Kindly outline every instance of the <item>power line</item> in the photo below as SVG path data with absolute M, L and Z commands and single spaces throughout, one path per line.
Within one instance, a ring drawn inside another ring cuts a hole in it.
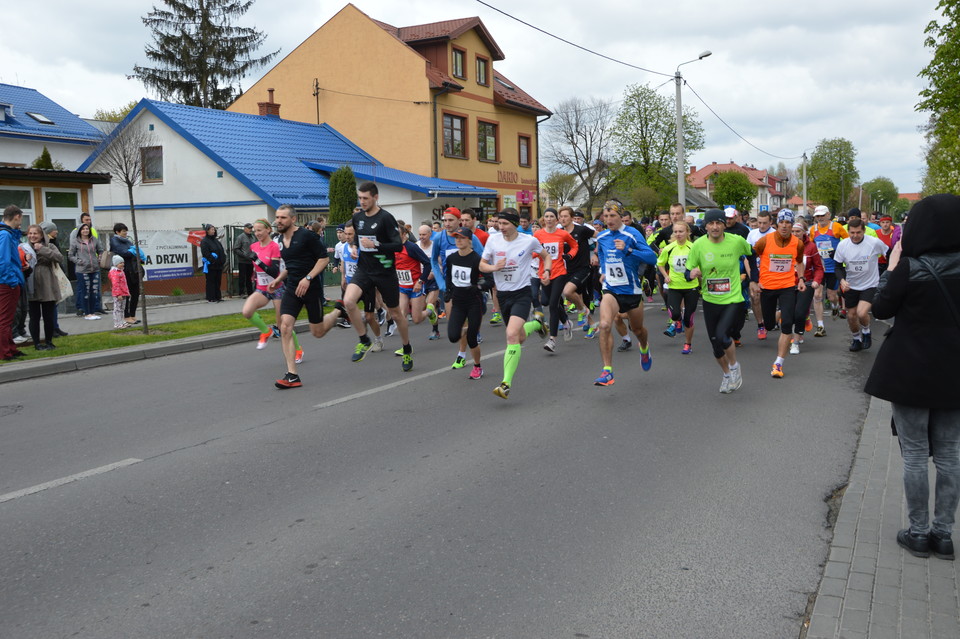
M 560 37 L 543 29 L 522 20 L 482 0 L 476 0 L 481 4 L 501 14 L 543 34 L 558 40 L 588 53 L 631 68 L 661 76 L 673 78 L 673 75 L 652 70 L 628 63 L 595 51 Z

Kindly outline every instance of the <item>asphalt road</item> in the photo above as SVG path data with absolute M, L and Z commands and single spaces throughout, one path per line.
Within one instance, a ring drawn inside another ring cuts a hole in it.
M 351 364 L 354 332 L 337 331 L 321 341 L 305 336 L 304 388 L 279 392 L 271 384 L 283 371 L 278 345 L 261 352 L 246 344 L 3 385 L 0 412 L 0 638 L 358 637 L 475 638 L 796 637 L 828 551 L 826 495 L 846 481 L 868 400 L 860 391 L 873 353 L 848 354 L 845 326 L 830 322 L 826 339 L 807 338 L 802 355 L 788 357 L 783 380 L 768 377 L 777 334 L 762 343 L 749 336 L 740 352 L 745 386 L 732 395 L 718 395 L 720 376 L 699 323 L 692 356 L 680 355 L 681 343 L 652 330 L 653 370 L 643 373 L 636 350 L 615 356 L 615 386 L 591 386 L 599 371 L 597 343 L 577 337 L 550 356 L 535 337 L 528 341 L 509 401 L 491 395 L 500 373 L 503 328 L 484 328 L 487 376 L 478 382 L 468 380 L 469 368 L 449 371 L 456 350 L 444 342 L 427 342 L 425 327 L 414 327 L 415 370 L 401 374 L 397 337 L 387 338 L 387 350 Z M 27 489 L 120 462 L 128 464 L 29 494 Z M 662 313 L 648 308 L 648 325 L 662 329 Z

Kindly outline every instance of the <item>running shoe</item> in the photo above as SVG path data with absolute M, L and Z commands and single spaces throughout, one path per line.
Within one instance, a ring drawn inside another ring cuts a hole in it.
M 671 322 L 668 327 L 664 331 L 664 335 L 665 335 L 671 338 L 675 337 L 677 333 L 677 326 L 675 322 Z
M 372 345 L 371 343 L 367 343 L 359 342 L 356 347 L 352 359 L 353 362 L 358 362 L 362 361 L 365 357 L 368 351 L 371 349 Z
M 577 326 L 579 328 L 584 328 L 587 323 L 587 313 L 578 313 Z
M 571 313 L 575 311 L 576 307 L 574 303 L 571 302 L 567 304 L 566 308 L 567 312 Z
M 431 303 L 426 305 L 427 317 L 431 325 L 436 326 L 438 320 L 438 316 L 436 312 L 435 306 Z
M 617 348 L 617 352 L 626 352 L 632 348 L 632 341 L 626 340 L 625 339 L 621 341 L 621 344 Z
M 428 337 L 428 341 L 429 339 L 431 341 L 440 339 L 440 335 L 438 331 L 434 330 L 435 331 L 432 331 Z
M 474 365 L 469 377 L 472 380 L 478 380 L 482 378 L 483 374 L 483 368 L 479 365 Z
M 302 349 L 299 349 L 295 351 L 295 363 L 300 365 L 303 361 L 304 357 L 304 353 Z
M 372 344 L 370 348 L 370 352 L 381 352 L 383 349 L 383 337 L 375 337 Z
M 552 336 L 544 343 L 543 348 L 552 353 L 556 351 L 556 341 Z
M 563 335 L 564 341 L 571 341 L 573 338 L 573 326 L 572 321 L 568 320 L 562 325 L 563 331 Z
M 793 355 L 800 354 L 799 342 L 793 341 L 790 346 L 789 353 Z
M 407 372 L 411 371 L 413 367 L 413 360 L 412 353 L 405 353 L 402 357 L 402 371 Z
M 823 326 L 818 326 L 814 334 L 815 337 L 824 337 L 826 333 L 825 332 L 825 327 Z
M 688 343 L 685 343 L 681 351 L 682 354 L 686 355 L 691 353 L 692 349 L 692 345 Z
M 613 385 L 615 381 L 612 371 L 604 369 L 601 373 L 599 377 L 594 381 L 594 385 L 602 386 L 606 386 Z
M 288 372 L 284 377 L 275 381 L 275 386 L 279 389 L 287 389 L 301 387 L 302 383 L 300 377 L 296 374 Z
M 847 310 L 845 309 L 840 309 L 838 316 L 841 319 L 846 319 L 847 317 Z
M 771 377 L 778 379 L 783 378 L 784 375 L 782 367 L 782 364 L 778 364 L 774 363 L 772 367 L 771 373 Z
M 547 335 L 547 331 L 545 323 L 544 314 L 540 311 L 534 311 L 533 316 L 535 321 L 539 322 L 539 327 L 540 328 L 536 329 L 538 334 L 541 338 L 546 339 Z
M 765 340 L 767 337 L 767 329 L 764 327 L 759 327 L 757 333 L 757 339 L 760 340 Z
M 383 325 L 386 320 L 386 313 L 384 309 L 378 308 L 376 312 L 377 321 L 379 325 Z
M 738 348 L 742 346 L 742 342 L 738 339 L 735 339 L 734 341 L 735 347 L 737 347 Z
M 483 339 L 482 335 L 478 332 L 477 337 L 477 342 L 478 346 L 483 343 Z
M 730 367 L 731 381 L 731 392 L 737 390 L 742 387 L 743 382 L 742 377 L 742 370 L 739 364 L 735 367 Z
M 458 355 L 454 363 L 452 364 L 451 369 L 460 369 L 464 367 L 466 362 L 465 357 Z
M 269 340 L 273 334 L 270 331 L 265 333 L 261 333 L 259 337 L 257 346 L 257 350 L 261 350 L 266 348 Z
M 599 330 L 599 324 L 598 323 L 591 325 L 584 336 L 585 339 L 593 339 L 596 337 Z
M 646 353 L 641 352 L 641 366 L 644 371 L 650 371 L 652 364 L 652 356 L 651 351 L 649 345 Z
M 276 324 L 275 324 L 271 326 L 272 335 L 276 338 L 280 338 L 281 336 L 281 332 L 279 328 Z
M 403 352 L 403 347 L 400 347 L 400 348 L 394 351 L 395 356 L 401 356 L 402 358 Z
M 102 318 L 101 317 L 95 314 L 90 314 L 85 316 L 84 317 L 85 320 L 99 320 Z
M 854 352 L 858 352 L 864 349 L 863 342 L 859 339 L 853 339 L 849 348 L 849 351 Z
M 508 399 L 510 391 L 510 385 L 504 382 L 500 382 L 502 383 L 494 389 L 493 392 L 496 395 L 504 399 Z
M 441 319 L 445 319 L 447 316 L 447 314 L 445 310 L 441 312 L 440 312 L 438 316 Z
M 810 332 L 812 329 L 812 322 L 811 318 L 807 317 L 805 324 L 805 332 Z
M 722 377 L 722 381 L 719 390 L 719 392 L 723 394 L 727 394 L 732 392 L 732 375 L 728 374 L 724 374 Z
M 501 324 L 503 320 L 500 312 L 496 311 L 493 312 L 489 321 L 489 325 L 495 326 Z
M 863 348 L 864 350 L 869 349 L 872 345 L 872 333 L 863 333 L 862 336 Z
M 398 329 L 396 322 L 392 318 L 388 319 L 386 328 L 384 334 L 387 337 L 395 335 Z
M 350 321 L 346 317 L 342 317 L 337 321 L 336 325 L 340 328 L 348 329 L 352 327 Z

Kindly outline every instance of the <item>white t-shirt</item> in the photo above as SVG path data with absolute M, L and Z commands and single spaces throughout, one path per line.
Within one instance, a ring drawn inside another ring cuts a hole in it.
M 760 232 L 759 228 L 751 229 L 748 234 L 747 238 L 747 242 L 752 246 L 750 247 L 754 246 L 760 238 L 774 231 L 776 227 L 770 226 L 765 233 L 761 231 Z
M 507 241 L 502 234 L 490 236 L 484 248 L 481 259 L 491 264 L 495 264 L 502 259 L 506 259 L 506 264 L 504 268 L 493 273 L 496 287 L 499 291 L 517 291 L 530 286 L 530 281 L 533 256 L 543 251 L 541 243 L 533 236 L 519 233 L 513 241 Z
M 833 258 L 838 263 L 843 263 L 846 271 L 846 279 L 852 290 L 863 291 L 878 286 L 879 280 L 878 257 L 886 254 L 888 248 L 880 239 L 870 236 L 865 236 L 859 244 L 854 244 L 850 238 L 845 238 L 839 242 Z

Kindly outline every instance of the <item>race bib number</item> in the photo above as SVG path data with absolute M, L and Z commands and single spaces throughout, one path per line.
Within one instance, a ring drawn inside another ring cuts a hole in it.
M 559 249 L 559 243 L 555 242 L 550 243 L 544 243 L 543 246 L 544 248 L 553 260 L 556 260 L 560 254 Z
M 629 284 L 629 281 L 625 267 L 622 262 L 607 262 L 605 270 L 605 284 L 609 286 L 624 286 Z
M 397 270 L 398 283 L 402 287 L 409 288 L 413 286 L 412 274 L 410 270 Z
M 769 262 L 769 269 L 771 272 L 780 273 L 788 272 L 792 265 L 792 256 L 776 255 L 771 255 Z
M 706 280 L 708 294 L 709 293 L 717 295 L 722 295 L 731 292 L 731 284 L 729 278 L 712 278 Z
M 469 267 L 461 266 L 451 266 L 451 276 L 455 287 L 462 288 L 471 287 L 471 270 Z
M 821 240 L 817 241 L 816 245 L 821 258 L 830 259 L 832 252 L 832 244 L 830 240 Z
M 358 238 L 358 242 L 359 250 L 365 252 L 374 252 L 378 249 L 374 246 L 370 248 L 364 248 L 362 240 L 367 239 L 374 243 L 376 242 L 376 236 L 372 235 L 360 235 Z
M 356 271 L 357 266 L 357 262 L 345 262 L 345 275 L 348 280 L 353 277 Z
M 868 261 L 866 260 L 859 260 L 851 263 L 851 270 L 855 272 L 863 272 L 866 270 Z
M 680 273 L 684 272 L 686 268 L 687 256 L 677 256 L 672 259 L 672 266 L 673 270 Z
M 256 274 L 257 278 L 257 282 L 258 286 L 266 287 L 272 282 L 274 278 L 267 273 L 258 271 Z

